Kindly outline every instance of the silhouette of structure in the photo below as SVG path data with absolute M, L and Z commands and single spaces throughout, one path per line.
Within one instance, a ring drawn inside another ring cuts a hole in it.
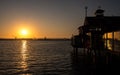
M 100 75 L 101 74 L 99 70 L 103 70 L 101 69 L 105 68 L 104 71 L 106 68 L 107 73 L 111 70 L 115 69 L 116 68 L 112 66 L 116 66 L 114 65 L 117 64 L 117 68 L 120 62 L 120 51 L 118 52 L 114 51 L 114 40 L 115 42 L 114 36 L 114 32 L 116 32 L 120 31 L 120 16 L 104 16 L 104 10 L 103 10 L 100 8 L 96 10 L 95 15 L 96 16 L 86 16 L 85 18 L 84 25 L 79 27 L 78 29 L 79 31 L 79 35 L 76 35 L 72 37 L 71 42 L 72 47 L 73 45 L 74 50 L 72 56 L 73 63 L 76 65 L 76 63 L 79 64 L 77 63 L 82 64 L 80 65 L 79 66 L 83 65 L 82 66 L 82 69 L 88 70 L 87 68 L 89 67 L 89 70 L 95 70 L 90 72 L 92 74 L 84 74 L 87 75 L 97 75 L 99 74 L 94 74 L 95 71 L 99 71 Z M 112 33 L 112 44 L 111 42 L 112 46 L 112 48 L 110 51 L 108 48 L 108 43 L 105 41 L 107 41 L 109 36 L 108 37 L 108 33 Z M 82 48 L 84 52 L 81 57 L 81 54 L 79 54 L 78 48 Z M 102 37 L 105 36 L 105 38 Z M 86 69 L 84 68 L 87 67 Z M 111 69 L 112 68 L 114 69 Z
M 97 16 L 93 17 L 90 17 L 86 16 L 84 23 L 84 25 L 79 27 L 78 29 L 79 31 L 79 35 L 76 35 L 72 37 L 72 46 L 75 48 L 87 48 L 86 44 L 88 45 L 90 49 L 95 50 L 99 50 L 97 51 L 101 50 L 104 50 L 107 46 L 105 48 L 104 43 L 105 40 L 103 40 L 103 35 L 108 33 L 111 32 L 112 32 L 112 38 L 114 41 L 114 32 L 119 31 L 120 31 L 120 16 L 104 16 L 104 10 L 103 10 L 99 8 L 99 9 L 96 10 L 95 15 Z M 106 35 L 106 40 L 108 36 L 109 35 Z M 113 52 L 114 48 L 112 48 L 112 50 Z M 89 45 L 87 44 L 89 41 Z

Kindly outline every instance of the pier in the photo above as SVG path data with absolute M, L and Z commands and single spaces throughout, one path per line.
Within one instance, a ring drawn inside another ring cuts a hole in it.
M 79 32 L 79 34 L 72 37 L 71 42 L 72 47 L 73 45 L 73 52 L 71 54 L 72 60 L 71 60 L 73 64 L 73 69 L 76 70 L 76 75 L 94 75 L 111 74 L 113 75 L 120 74 L 120 73 L 118 69 L 120 68 L 119 64 L 120 66 L 120 41 L 119 37 L 120 33 L 120 16 L 104 16 L 104 10 L 103 10 L 99 8 L 99 9 L 96 10 L 95 15 L 96 16 L 86 16 L 85 19 L 84 24 L 78 28 Z

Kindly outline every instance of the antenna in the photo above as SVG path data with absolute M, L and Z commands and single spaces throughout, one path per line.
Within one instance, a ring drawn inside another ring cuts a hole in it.
M 88 7 L 86 5 L 85 7 L 85 17 L 87 17 L 87 11 Z

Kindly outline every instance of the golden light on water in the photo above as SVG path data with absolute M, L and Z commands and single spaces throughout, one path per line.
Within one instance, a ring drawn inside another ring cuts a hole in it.
M 27 70 L 28 68 L 27 69 L 28 65 L 27 62 L 28 54 L 27 45 L 27 41 L 26 40 L 22 40 L 21 55 L 22 59 L 22 60 L 20 64 L 21 64 L 21 68 L 23 68 L 23 70 Z

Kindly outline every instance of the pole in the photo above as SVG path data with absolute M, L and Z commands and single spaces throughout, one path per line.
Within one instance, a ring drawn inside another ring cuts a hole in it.
M 87 11 L 88 7 L 86 5 L 85 7 L 85 17 L 87 17 Z

